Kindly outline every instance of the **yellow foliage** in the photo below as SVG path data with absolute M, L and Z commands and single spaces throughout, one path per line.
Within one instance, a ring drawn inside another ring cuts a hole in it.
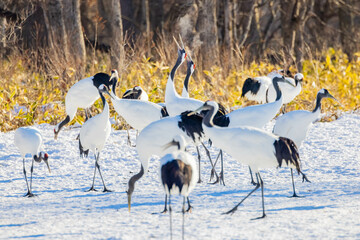
M 65 110 L 64 101 L 67 90 L 79 79 L 75 79 L 76 70 L 71 67 L 67 69 L 70 80 L 65 80 L 57 74 L 53 74 L 52 79 L 34 72 L 24 67 L 23 60 L 11 59 L 0 62 L 0 131 L 9 131 L 20 126 L 44 123 L 57 124 L 65 117 Z M 302 109 L 310 110 L 314 107 L 314 103 L 317 91 L 322 88 L 326 88 L 340 101 L 341 105 L 331 100 L 325 100 L 323 106 L 325 112 L 329 112 L 325 120 L 335 120 L 342 111 L 358 111 L 360 107 L 360 53 L 356 53 L 358 60 L 350 63 L 343 52 L 330 48 L 323 56 L 322 60 L 304 60 L 302 72 L 304 76 L 303 89 L 299 96 L 287 106 L 287 111 Z M 190 96 L 202 100 L 212 99 L 220 102 L 229 109 L 240 105 L 246 106 L 254 103 L 241 98 L 241 89 L 245 79 L 249 77 L 265 75 L 275 69 L 280 69 L 281 67 L 272 65 L 267 62 L 254 63 L 247 66 L 243 66 L 238 69 L 231 69 L 225 73 L 223 69 L 217 66 L 195 72 L 189 83 Z M 116 95 L 121 96 L 125 90 L 136 85 L 142 86 L 149 96 L 149 100 L 157 103 L 164 101 L 165 88 L 169 73 L 175 61 L 171 62 L 153 61 L 148 57 L 143 56 L 140 60 L 131 62 L 126 69 L 118 69 L 121 77 Z M 109 60 L 106 56 L 100 55 L 97 60 L 89 61 L 88 69 L 92 69 L 91 72 L 87 72 L 84 77 L 88 77 L 98 72 L 110 73 Z M 181 93 L 187 67 L 181 66 L 175 77 L 176 90 Z M 77 123 L 81 124 L 85 121 L 84 111 L 78 111 L 77 117 L 69 124 Z M 122 129 L 125 123 L 116 116 L 111 106 L 112 115 L 116 120 L 114 127 Z M 93 116 L 101 111 L 102 106 L 101 101 L 97 101 L 92 108 Z M 17 113 L 13 111 L 16 106 L 26 107 L 26 111 L 20 109 Z M 196 66 L 202 66 L 199 62 Z

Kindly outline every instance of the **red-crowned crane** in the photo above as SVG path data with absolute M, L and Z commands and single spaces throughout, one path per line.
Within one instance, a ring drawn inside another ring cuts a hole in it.
M 112 192 L 106 188 L 104 180 L 100 170 L 99 159 L 100 153 L 104 146 L 107 140 L 110 135 L 111 130 L 111 126 L 109 118 L 109 105 L 102 93 L 110 94 L 105 84 L 101 84 L 98 88 L 98 94 L 100 95 L 103 105 L 103 111 L 99 114 L 87 120 L 82 126 L 79 136 L 79 145 L 86 151 L 90 150 L 94 153 L 95 159 L 95 166 L 93 180 L 91 188 L 87 191 L 96 191 L 94 186 L 96 171 L 98 169 L 102 182 L 104 187 L 103 192 Z
M 164 188 L 165 193 L 168 198 L 169 204 L 170 226 L 171 237 L 172 235 L 172 218 L 171 195 L 175 195 L 178 194 L 183 196 L 183 202 L 182 211 L 183 215 L 182 234 L 184 240 L 184 229 L 185 199 L 187 199 L 188 205 L 188 211 L 192 210 L 188 196 L 195 186 L 198 178 L 197 173 L 197 169 L 196 162 L 193 156 L 185 151 L 186 143 L 185 138 L 181 135 L 176 135 L 172 141 L 166 145 L 166 149 L 172 147 L 171 153 L 167 154 L 160 159 L 160 165 L 161 163 L 160 172 L 161 182 Z M 167 212 L 166 205 L 166 198 L 165 200 L 165 208 L 163 212 Z M 174 150 L 174 146 L 176 147 Z
M 279 136 L 288 138 L 294 141 L 294 142 L 299 149 L 303 141 L 306 137 L 308 130 L 312 123 L 316 121 L 320 118 L 321 112 L 321 100 L 325 98 L 329 98 L 333 99 L 337 101 L 326 89 L 322 89 L 317 92 L 316 103 L 315 108 L 311 111 L 299 110 L 286 113 L 277 118 L 273 129 L 273 133 Z M 293 176 L 293 172 L 291 168 L 292 183 L 293 189 L 293 197 L 298 197 L 295 191 L 295 186 Z
M 49 172 L 51 172 L 48 161 L 48 154 L 40 150 L 42 146 L 43 142 L 42 136 L 40 132 L 37 128 L 33 127 L 20 127 L 15 131 L 14 140 L 15 144 L 18 148 L 23 159 L 23 171 L 27 186 L 28 191 L 25 196 L 30 197 L 36 196 L 32 192 L 32 178 L 34 165 L 34 161 L 39 162 L 44 161 L 48 168 Z M 26 154 L 31 154 L 32 158 L 32 162 L 30 170 L 31 174 L 30 181 L 30 185 L 29 187 L 25 166 L 25 158 Z

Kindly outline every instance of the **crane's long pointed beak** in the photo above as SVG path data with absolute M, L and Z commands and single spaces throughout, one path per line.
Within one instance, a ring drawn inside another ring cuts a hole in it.
M 105 88 L 104 91 L 105 93 L 113 99 L 115 98 L 112 96 L 107 88 Z M 115 94 L 115 93 L 114 92 L 114 94 Z
M 126 97 L 134 92 L 131 88 L 128 92 L 123 95 L 123 97 Z
M 50 174 L 51 172 L 51 170 L 49 165 L 48 160 L 44 160 L 44 161 L 46 164 L 49 171 Z
M 296 85 L 295 85 L 291 82 L 285 79 L 285 81 L 284 82 L 292 86 L 292 87 L 296 87 Z
M 187 114 L 187 116 L 190 116 L 195 114 L 204 108 L 203 107 L 202 105 L 201 107 L 200 107 L 197 109 Z
M 128 209 L 130 213 L 131 210 L 131 194 L 128 193 L 127 196 L 128 194 Z
M 338 103 L 343 107 L 343 105 L 333 96 L 329 93 L 327 97 L 334 100 Z
M 175 37 L 173 35 L 173 38 L 175 42 L 179 49 L 181 49 L 181 48 Z

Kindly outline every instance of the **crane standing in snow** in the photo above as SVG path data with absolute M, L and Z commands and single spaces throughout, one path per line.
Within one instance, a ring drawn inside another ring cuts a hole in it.
M 109 119 L 109 106 L 102 93 L 110 94 L 107 89 L 106 85 L 102 84 L 98 87 L 98 93 L 102 99 L 103 105 L 103 111 L 99 114 L 93 117 L 84 123 L 80 131 L 79 143 L 85 151 L 91 150 L 94 154 L 95 158 L 95 167 L 92 186 L 88 191 L 96 191 L 94 187 L 95 176 L 96 174 L 96 169 L 98 169 L 104 187 L 103 192 L 112 192 L 106 188 L 104 180 L 100 170 L 100 167 L 98 162 L 100 153 L 104 146 L 106 141 L 110 135 L 111 129 L 111 125 Z
M 188 211 L 192 210 L 188 196 L 195 186 L 198 178 L 197 173 L 196 164 L 195 160 L 191 154 L 185 152 L 186 142 L 182 135 L 176 135 L 172 141 L 166 145 L 166 149 L 175 146 L 176 146 L 176 150 L 162 157 L 160 160 L 161 165 L 160 170 L 160 175 L 162 184 L 166 195 L 169 199 L 170 231 L 172 237 L 172 216 L 171 199 L 171 195 L 179 194 L 183 196 L 183 201 L 182 212 L 183 216 L 182 235 L 184 240 L 184 230 L 185 198 L 188 202 Z M 165 208 L 163 212 L 167 212 L 166 205 L 166 199 L 165 201 Z
M 306 137 L 308 130 L 312 123 L 316 121 L 320 118 L 321 112 L 321 103 L 322 99 L 326 98 L 330 98 L 336 100 L 326 89 L 322 89 L 317 92 L 316 103 L 315 107 L 312 111 L 298 110 L 289 112 L 277 118 L 273 129 L 273 133 L 279 136 L 288 138 L 294 141 L 294 142 L 299 149 L 303 141 Z M 292 182 L 293 190 L 293 197 L 298 197 L 295 191 L 295 186 L 293 176 L 293 170 L 291 169 Z
M 14 140 L 15 144 L 18 148 L 20 150 L 21 156 L 23 159 L 23 171 L 25 178 L 27 186 L 28 191 L 25 196 L 30 197 L 36 196 L 32 192 L 32 178 L 34 165 L 34 161 L 39 162 L 44 161 L 48 168 L 49 172 L 51 172 L 48 161 L 48 154 L 40 150 L 43 142 L 42 136 L 40 132 L 37 128 L 31 127 L 20 127 L 15 131 Z M 32 157 L 32 162 L 30 172 L 31 172 L 30 183 L 30 188 L 29 186 L 25 166 L 25 155 L 29 153 Z

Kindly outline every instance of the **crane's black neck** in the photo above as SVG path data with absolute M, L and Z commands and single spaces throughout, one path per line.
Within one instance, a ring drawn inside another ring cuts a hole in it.
M 179 54 L 176 62 L 172 70 L 171 71 L 171 75 L 170 73 L 171 79 L 173 82 L 174 80 L 174 76 L 177 69 L 180 65 L 181 63 L 182 58 L 182 54 Z
M 281 92 L 279 87 L 278 82 L 280 79 L 281 78 L 276 77 L 274 79 L 273 77 L 273 82 L 274 88 L 276 92 L 276 101 L 278 101 L 282 96 L 282 92 Z
M 127 194 L 131 196 L 133 192 L 135 187 L 135 183 L 144 175 L 144 169 L 142 165 L 141 164 L 141 168 L 140 172 L 131 177 L 128 183 L 129 188 L 128 189 Z
M 142 95 L 142 91 L 140 88 L 139 90 L 135 90 L 134 93 L 134 99 L 140 99 L 141 93 Z
M 100 96 L 103 104 L 103 109 L 104 109 L 106 102 L 105 98 L 102 93 L 102 92 L 99 91 Z
M 192 75 L 192 71 L 191 70 L 192 66 L 191 61 L 189 65 L 188 64 L 187 72 L 184 82 L 184 86 L 187 92 L 188 92 L 188 87 L 190 76 Z
M 213 119 L 215 115 L 218 110 L 216 107 L 210 107 L 209 111 L 206 113 L 203 119 L 203 124 L 208 127 L 212 127 L 214 126 L 213 121 Z
M 112 90 L 115 96 L 116 96 L 116 89 L 117 81 L 117 77 L 112 77 L 114 78 L 110 79 L 110 81 L 112 84 Z
M 41 154 L 39 153 L 38 155 L 35 155 L 33 157 L 36 162 L 41 162 L 42 160 Z M 39 155 L 39 156 L 38 156 Z
M 317 112 L 315 111 L 321 110 L 321 101 L 323 98 L 324 97 L 323 94 L 319 93 L 317 95 L 315 108 L 314 108 L 312 112 Z

